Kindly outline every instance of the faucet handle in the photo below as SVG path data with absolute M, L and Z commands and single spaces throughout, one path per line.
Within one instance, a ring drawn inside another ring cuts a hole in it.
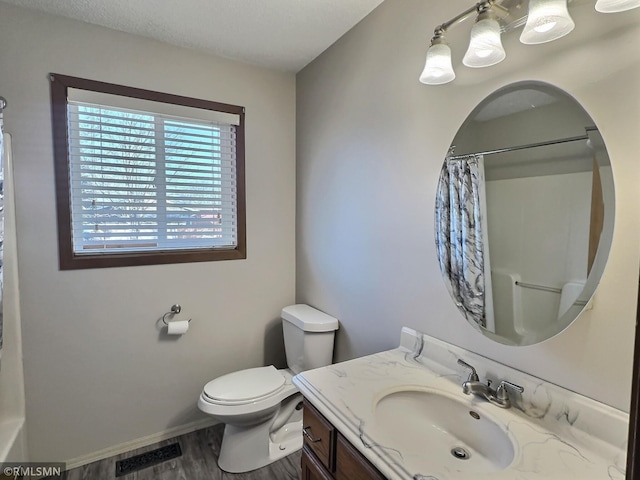
M 472 381 L 478 382 L 479 378 L 475 369 L 475 368 L 461 359 L 458 359 L 457 362 L 460 365 L 470 370 L 471 371 L 470 373 L 467 381 L 473 382 Z
M 507 388 L 516 391 L 520 393 L 524 393 L 524 388 L 520 386 L 504 380 L 499 383 L 500 384 L 496 390 L 496 397 L 501 400 L 508 400 L 508 395 Z

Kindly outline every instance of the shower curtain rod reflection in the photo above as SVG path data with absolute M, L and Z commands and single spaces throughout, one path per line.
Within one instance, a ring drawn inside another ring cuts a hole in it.
M 468 154 L 449 156 L 447 160 L 455 161 L 471 155 L 488 155 L 516 151 L 526 149 L 552 145 L 580 141 L 585 141 L 589 139 L 588 133 L 584 135 L 540 142 L 517 146 L 507 147 L 497 149 L 478 152 L 473 152 Z M 593 131 L 597 131 L 597 127 L 588 127 L 584 129 L 588 132 Z

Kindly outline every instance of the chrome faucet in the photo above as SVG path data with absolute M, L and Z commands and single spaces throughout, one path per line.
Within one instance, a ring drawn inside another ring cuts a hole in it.
M 491 380 L 487 380 L 486 384 L 480 382 L 475 368 L 461 359 L 458 359 L 458 364 L 470 370 L 469 378 L 462 385 L 463 393 L 468 395 L 473 394 L 483 397 L 491 403 L 502 408 L 511 408 L 511 402 L 507 389 L 511 389 L 520 393 L 524 391 L 523 387 L 514 384 L 507 381 L 501 381 L 499 386 L 495 390 L 491 388 Z

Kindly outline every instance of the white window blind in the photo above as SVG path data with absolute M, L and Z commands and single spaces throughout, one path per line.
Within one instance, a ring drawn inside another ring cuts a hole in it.
M 232 124 L 181 117 L 75 101 L 68 101 L 68 113 L 70 190 L 73 253 L 78 255 L 125 252 L 192 250 L 196 249 L 233 248 L 237 247 L 236 127 Z

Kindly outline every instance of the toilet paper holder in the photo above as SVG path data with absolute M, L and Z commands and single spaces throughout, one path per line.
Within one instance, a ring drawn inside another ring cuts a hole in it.
M 165 313 L 162 317 L 162 322 L 166 325 L 168 326 L 168 322 L 165 318 L 169 315 L 176 315 L 180 313 L 182 309 L 181 305 L 177 304 L 175 304 L 171 306 L 170 311 Z M 189 319 L 188 322 L 191 322 L 191 319 Z

